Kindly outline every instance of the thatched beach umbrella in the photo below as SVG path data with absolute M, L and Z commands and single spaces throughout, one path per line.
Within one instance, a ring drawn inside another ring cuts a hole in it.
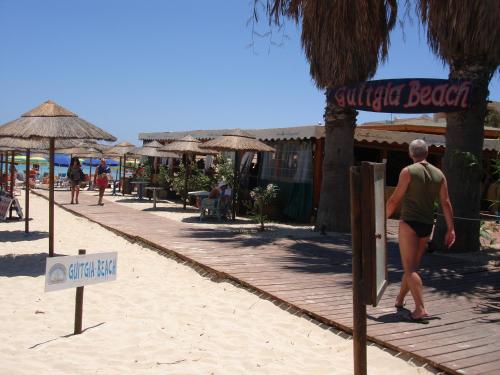
M 105 151 L 104 155 L 110 157 L 119 157 L 120 164 L 119 169 L 119 180 L 121 183 L 122 175 L 122 164 L 123 166 L 123 177 L 125 178 L 126 157 L 129 152 L 135 148 L 135 146 L 129 142 L 125 141 L 111 147 Z M 124 193 L 124 184 L 121 185 L 122 193 Z M 123 157 L 123 163 L 121 162 Z
M 34 109 L 24 114 L 19 118 L 0 127 L 0 137 L 47 139 L 49 142 L 50 164 L 49 171 L 49 256 L 54 256 L 54 171 L 55 139 L 87 139 L 115 141 L 115 137 L 101 129 L 79 117 L 66 109 L 51 101 L 47 101 Z
M 204 148 L 200 147 L 201 142 L 195 138 L 190 135 L 184 137 L 166 145 L 161 148 L 160 147 L 160 151 L 164 151 L 177 153 L 182 154 L 182 158 L 185 170 L 185 175 L 183 197 L 183 208 L 186 209 L 187 191 L 187 185 L 189 170 L 189 165 L 187 161 L 190 156 L 194 155 L 198 155 L 217 154 L 217 151 Z
M 154 160 L 153 164 L 156 168 L 157 158 L 178 158 L 178 155 L 171 152 L 161 151 L 159 150 L 163 145 L 157 141 L 153 141 L 143 146 L 135 148 L 128 153 L 137 156 L 142 156 L 153 157 Z
M 234 220 L 236 215 L 236 202 L 238 201 L 239 185 L 239 169 L 240 165 L 239 152 L 243 151 L 266 152 L 274 152 L 275 149 L 258 140 L 250 134 L 239 129 L 238 129 L 206 142 L 200 145 L 203 148 L 207 148 L 222 151 L 235 151 L 234 170 L 234 185 L 232 215 L 232 219 Z

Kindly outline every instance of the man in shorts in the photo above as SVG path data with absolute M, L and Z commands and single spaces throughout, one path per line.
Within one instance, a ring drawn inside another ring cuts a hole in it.
M 407 293 L 411 293 L 415 303 L 415 308 L 408 317 L 413 321 L 425 323 L 428 313 L 424 305 L 422 289 L 422 280 L 417 272 L 434 224 L 434 203 L 439 200 L 445 219 L 447 227 L 445 238 L 445 243 L 448 248 L 452 246 L 455 240 L 452 205 L 449 198 L 446 178 L 440 170 L 426 161 L 428 153 L 428 147 L 424 140 L 418 139 L 411 142 L 409 146 L 409 154 L 414 163 L 403 169 L 400 174 L 397 187 L 388 201 L 386 207 L 386 217 L 390 218 L 401 204 L 401 212 L 399 224 L 399 248 L 404 272 L 401 283 L 401 288 L 394 305 L 398 309 L 404 308 L 404 299 Z

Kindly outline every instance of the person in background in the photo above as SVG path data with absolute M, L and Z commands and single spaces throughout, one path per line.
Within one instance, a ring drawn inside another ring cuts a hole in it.
M 84 181 L 84 174 L 78 157 L 74 157 L 71 159 L 71 163 L 67 171 L 67 177 L 70 183 L 71 197 L 71 204 L 79 204 L 78 198 L 79 198 L 80 187 L 80 183 Z
M 94 185 L 98 187 L 99 191 L 99 196 L 98 205 L 104 205 L 103 200 L 104 192 L 107 187 L 109 182 L 108 179 L 111 172 L 109 167 L 108 167 L 104 158 L 100 159 L 100 164 L 97 168 L 94 175 Z
M 428 147 L 424 140 L 418 139 L 411 142 L 409 146 L 409 154 L 414 163 L 403 169 L 400 174 L 398 184 L 392 195 L 386 203 L 386 217 L 390 218 L 401 203 L 401 212 L 399 224 L 399 245 L 401 258 L 404 271 L 399 294 L 396 299 L 395 306 L 398 310 L 404 308 L 404 298 L 410 291 L 415 303 L 415 309 L 408 315 L 411 321 L 427 324 L 426 319 L 429 315 L 424 305 L 422 280 L 417 272 L 420 266 L 420 262 L 433 229 L 434 221 L 434 203 L 439 199 L 447 227 L 447 232 L 445 236 L 445 244 L 448 248 L 452 246 L 455 240 L 452 208 L 449 197 L 446 178 L 440 170 L 427 162 Z

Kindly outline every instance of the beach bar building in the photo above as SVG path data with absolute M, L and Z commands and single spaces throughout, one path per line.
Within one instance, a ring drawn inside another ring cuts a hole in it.
M 246 155 L 242 174 L 249 173 L 250 187 L 272 183 L 277 184 L 280 188 L 276 206 L 271 209 L 272 216 L 287 220 L 302 222 L 313 222 L 319 202 L 322 176 L 322 166 L 325 143 L 325 130 L 323 125 L 308 125 L 285 128 L 279 128 L 244 130 L 276 149 L 275 153 L 260 153 L 254 156 Z M 401 169 L 411 163 L 408 153 L 408 146 L 411 141 L 418 138 L 425 140 L 429 145 L 429 161 L 440 168 L 444 154 L 446 122 L 442 116 L 437 115 L 433 117 L 426 116 L 410 119 L 397 119 L 393 121 L 370 123 L 357 126 L 355 133 L 355 147 L 354 151 L 355 163 L 363 161 L 386 162 L 386 195 L 390 194 L 396 186 Z M 491 160 L 496 158 L 500 149 L 500 128 L 486 128 L 483 150 L 483 161 L 485 173 L 483 188 L 483 197 L 487 194 L 488 187 L 494 180 L 490 169 Z M 139 139 L 146 143 L 155 140 L 165 144 L 181 138 L 189 134 L 203 142 L 227 133 L 231 129 L 199 130 L 184 132 L 139 133 Z

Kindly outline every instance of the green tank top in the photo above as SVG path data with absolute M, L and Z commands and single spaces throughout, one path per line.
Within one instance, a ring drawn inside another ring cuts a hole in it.
M 401 210 L 401 219 L 407 221 L 416 221 L 428 224 L 433 224 L 434 212 L 434 204 L 438 198 L 443 178 L 443 174 L 439 169 L 428 163 L 424 162 L 417 162 L 407 167 L 411 177 L 409 185 L 403 198 Z

